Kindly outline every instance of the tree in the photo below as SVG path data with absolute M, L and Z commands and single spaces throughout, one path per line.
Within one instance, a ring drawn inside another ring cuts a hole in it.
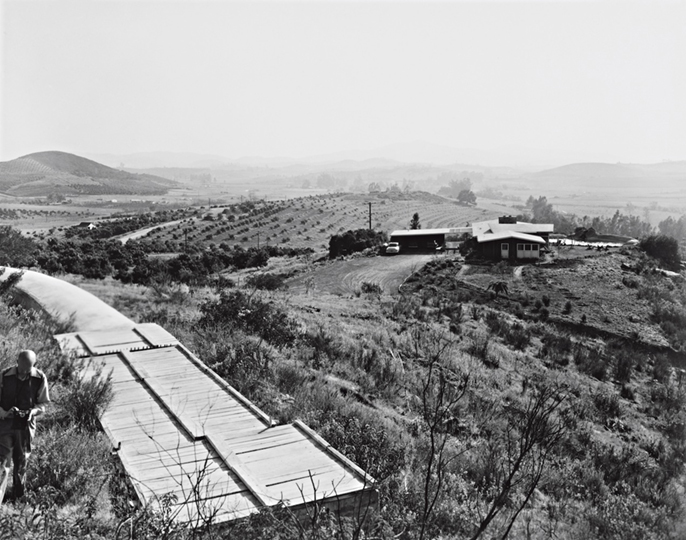
M 472 205 L 476 204 L 476 195 L 470 190 L 462 190 L 458 195 L 458 200 L 461 204 Z
M 450 350 L 455 342 L 443 339 L 437 335 L 432 335 L 428 340 L 431 344 L 431 350 L 426 351 L 426 367 L 423 375 L 419 379 L 420 388 L 418 394 L 421 398 L 423 420 L 429 445 L 423 472 L 423 493 L 420 520 L 421 526 L 419 538 L 423 539 L 429 531 L 433 514 L 437 504 L 444 495 L 444 486 L 452 462 L 464 452 L 455 449 L 451 442 L 452 438 L 446 427 L 454 418 L 458 403 L 466 394 L 470 387 L 470 374 L 462 371 L 451 358 Z
M 411 220 L 410 221 L 410 229 L 414 230 L 421 229 L 421 225 L 420 220 L 418 212 L 414 213 Z
M 649 255 L 664 264 L 668 269 L 679 270 L 680 264 L 680 259 L 679 246 L 677 240 L 669 236 L 661 234 L 649 236 L 641 240 L 639 247 Z
M 490 503 L 480 523 L 475 529 L 471 540 L 479 538 L 499 514 L 505 513 L 504 529 L 496 534 L 503 540 L 508 537 L 517 518 L 529 502 L 547 469 L 552 455 L 570 430 L 569 416 L 562 405 L 567 397 L 563 389 L 554 385 L 543 383 L 531 391 L 525 403 L 513 403 L 508 405 L 503 412 L 504 427 L 489 443 L 479 455 L 489 473 L 489 481 L 480 486 Z
M 504 294 L 505 296 L 509 296 L 508 287 L 507 283 L 503 281 L 497 281 L 488 285 L 487 290 L 491 290 L 495 293 L 495 297 L 498 298 L 499 294 Z
M 0 226 L 0 266 L 6 265 L 19 267 L 36 265 L 36 257 L 39 251 L 39 247 L 37 243 L 31 239 L 22 235 L 20 231 L 16 230 L 9 226 Z

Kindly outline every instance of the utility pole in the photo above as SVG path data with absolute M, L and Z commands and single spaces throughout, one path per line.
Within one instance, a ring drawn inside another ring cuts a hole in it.
M 369 208 L 369 230 L 372 230 L 372 202 L 368 202 Z

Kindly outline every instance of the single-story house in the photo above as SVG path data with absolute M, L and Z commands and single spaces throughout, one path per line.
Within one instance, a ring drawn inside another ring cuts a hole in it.
M 528 260 L 540 258 L 541 248 L 546 245 L 546 241 L 540 236 L 513 231 L 506 230 L 495 233 L 485 233 L 476 237 L 476 248 L 478 252 L 482 257 L 495 260 Z

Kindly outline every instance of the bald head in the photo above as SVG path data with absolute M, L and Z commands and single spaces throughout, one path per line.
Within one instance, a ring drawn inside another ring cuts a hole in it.
M 17 361 L 17 369 L 19 377 L 23 379 L 30 374 L 31 370 L 36 362 L 36 355 L 34 351 L 30 350 L 24 350 L 19 353 Z

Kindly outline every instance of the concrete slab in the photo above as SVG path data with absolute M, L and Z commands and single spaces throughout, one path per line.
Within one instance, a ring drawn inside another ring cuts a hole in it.
M 133 328 L 135 323 L 104 302 L 85 290 L 61 280 L 33 271 L 25 270 L 21 280 L 14 286 L 13 295 L 18 303 L 44 312 L 62 323 L 70 323 L 74 331 L 91 331 L 116 328 Z M 13 273 L 23 271 L 15 268 L 6 267 L 0 275 L 0 281 L 4 281 Z

